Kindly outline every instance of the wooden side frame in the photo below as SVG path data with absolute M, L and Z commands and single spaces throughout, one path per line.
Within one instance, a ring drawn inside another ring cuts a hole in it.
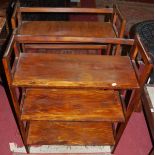
M 153 67 L 153 64 L 146 51 L 144 48 L 139 36 L 136 36 L 135 39 L 134 45 L 132 47 L 130 55 L 132 63 L 133 63 L 133 67 L 134 67 L 137 78 L 138 79 L 140 88 L 135 90 L 134 91 L 130 99 L 129 104 L 127 108 L 126 117 L 126 122 L 124 123 L 119 124 L 117 127 L 116 139 L 116 143 L 113 149 L 113 153 L 114 152 L 121 137 L 124 131 L 131 116 L 133 112 L 137 110 L 137 107 L 139 107 L 141 103 L 140 100 L 141 94 L 142 96 L 144 86 L 150 74 Z M 140 76 L 137 68 L 135 64 L 135 60 L 138 53 L 140 53 L 145 64 L 145 67 L 143 71 Z
M 126 20 L 119 9 L 117 5 L 115 4 L 113 7 L 114 12 L 113 15 L 113 19 L 112 23 L 113 21 L 113 26 L 115 30 L 117 37 L 121 38 L 122 36 L 123 38 L 126 24 Z M 120 25 L 119 32 L 117 31 L 116 24 L 117 20 L 121 21 L 120 22 Z
M 139 36 L 137 35 L 135 40 L 137 41 L 135 43 L 131 50 L 130 55 L 135 71 L 137 75 L 137 78 L 139 82 L 140 88 L 140 95 L 141 95 L 145 84 L 147 81 L 150 75 L 153 68 L 153 63 L 147 52 L 144 47 L 141 41 Z M 143 61 L 144 65 L 144 69 L 141 71 L 139 71 L 136 65 L 136 58 L 138 54 L 142 56 L 141 57 Z M 137 107 L 136 112 L 137 110 L 139 111 L 141 106 L 140 101 Z
M 17 2 L 14 7 L 13 13 L 11 19 L 11 23 L 13 31 L 15 28 L 17 28 L 18 23 L 17 22 L 17 10 L 19 6 L 18 2 Z
M 18 99 L 17 89 L 16 88 L 12 86 L 13 75 L 15 71 L 16 67 L 20 52 L 19 53 L 19 48 L 15 40 L 15 39 L 14 35 L 12 35 L 10 40 L 6 49 L 6 51 L 3 57 L 3 60 L 2 60 L 6 76 L 7 81 L 8 83 L 11 96 L 14 107 L 15 112 L 16 116 L 15 116 L 17 119 L 17 124 L 19 128 L 19 131 L 21 134 L 22 139 L 26 149 L 26 150 L 28 154 L 29 150 L 26 143 L 26 132 L 25 127 L 23 123 L 20 118 L 21 115 L 20 106 Z M 13 50 L 15 55 L 14 61 L 12 66 L 11 67 L 10 61 L 12 54 Z
M 117 5 L 115 4 L 113 7 L 114 11 L 113 16 L 113 22 L 112 20 L 113 24 L 113 27 L 115 31 L 117 37 L 123 38 L 124 36 L 125 29 L 126 25 L 126 19 L 124 18 Z M 118 45 L 116 47 L 116 55 L 121 55 L 120 49 L 121 51 L 121 47 L 122 46 Z M 118 19 L 120 23 L 120 27 L 118 29 L 116 25 L 118 24 L 117 23 Z

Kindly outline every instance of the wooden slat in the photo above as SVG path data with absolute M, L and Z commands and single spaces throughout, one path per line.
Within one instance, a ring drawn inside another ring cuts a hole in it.
M 25 100 L 22 112 L 22 117 L 21 115 L 22 120 L 41 120 L 64 121 L 124 121 L 124 116 L 120 99 L 119 100 L 118 92 L 115 92 L 111 90 L 91 90 L 61 89 L 29 89 L 27 91 Z
M 36 121 L 32 121 L 30 124 L 27 142 L 30 145 L 43 145 L 41 144 L 48 145 L 97 145 L 114 145 L 114 139 L 113 135 L 112 124 L 110 123 L 104 122 L 64 122 Z
M 28 22 L 23 22 L 21 26 L 18 31 L 18 34 L 23 35 L 40 35 L 60 37 L 64 36 L 75 37 L 101 37 L 108 38 L 106 37 L 112 38 L 116 37 L 116 36 L 111 23 L 105 22 L 91 22 L 75 21 L 71 22 L 73 21 L 26 21 Z
M 111 13 L 112 15 L 113 11 L 113 8 L 66 8 L 68 7 L 64 8 L 65 7 L 61 8 L 47 7 L 20 7 L 18 11 L 23 12 L 43 12 L 41 13 L 45 12 L 50 13 L 48 12 L 55 13 L 87 13 L 100 14 L 104 14 L 108 13 L 107 14 Z
M 117 56 L 108 56 L 86 55 L 72 55 L 43 53 L 21 53 L 17 66 L 16 71 L 14 76 L 13 85 L 17 86 L 49 87 L 56 87 L 63 88 L 61 87 L 74 88 L 93 88 L 120 89 L 135 88 L 139 88 L 139 86 L 131 63 L 129 57 Z
M 104 49 L 108 47 L 106 45 L 102 45 L 88 44 L 83 44 L 85 45 L 81 44 L 25 44 L 25 48 L 30 49 L 68 49 L 66 50 L 71 49 L 83 49 L 81 50 L 85 49 L 89 50 L 87 49 L 95 49 L 99 50 L 100 49 Z
M 16 35 L 15 38 L 17 42 L 24 43 L 67 43 L 71 44 L 76 43 L 94 43 L 107 44 L 111 44 L 132 45 L 134 44 L 134 40 L 132 39 L 116 38 L 106 38 L 102 37 L 104 38 L 87 37 L 77 37 L 61 36 L 57 37 L 55 36 L 39 35 Z

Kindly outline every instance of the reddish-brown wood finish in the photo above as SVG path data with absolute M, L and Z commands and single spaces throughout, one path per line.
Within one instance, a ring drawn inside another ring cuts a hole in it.
M 153 66 L 150 59 L 147 54 L 142 45 L 139 38 L 136 38 L 132 49 L 130 58 L 127 56 L 101 56 L 79 55 L 64 55 L 40 53 L 21 53 L 21 49 L 19 45 L 23 40 L 17 36 L 13 36 L 9 44 L 3 59 L 3 62 L 15 110 L 18 120 L 19 127 L 25 146 L 28 144 L 57 144 L 78 145 L 93 145 L 114 144 L 113 134 L 111 125 L 112 125 L 114 119 L 109 122 L 102 121 L 96 122 L 92 120 L 79 122 L 73 121 L 68 123 L 65 119 L 61 122 L 37 121 L 39 122 L 27 120 L 27 124 L 29 124 L 29 130 L 27 130 L 28 136 L 28 143 L 26 141 L 27 134 L 25 132 L 26 129 L 21 119 L 22 107 L 29 106 L 23 103 L 31 103 L 25 100 L 26 92 L 28 88 L 34 90 L 39 89 L 40 93 L 44 94 L 44 90 L 48 92 L 52 88 L 59 88 L 59 92 L 64 89 L 75 92 L 75 88 L 79 90 L 86 91 L 91 95 L 91 91 L 104 91 L 98 89 L 103 89 L 107 93 L 106 97 L 101 95 L 106 101 L 108 95 L 109 89 L 117 91 L 124 89 L 132 89 L 134 93 L 133 94 L 125 114 L 125 123 L 122 122 L 119 127 L 114 133 L 115 137 L 115 147 L 116 147 L 129 120 L 132 113 L 133 113 L 137 106 L 145 83 Z M 95 38 L 89 38 L 85 41 L 83 37 L 82 42 L 88 43 L 92 39 L 91 41 L 99 41 L 103 43 L 121 44 L 128 43 L 133 44 L 133 40 L 119 39 L 117 38 L 111 39 L 100 38 L 99 40 Z M 144 69 L 140 75 L 138 69 L 136 66 L 136 58 L 138 53 L 141 55 L 144 62 Z M 99 100 L 99 93 L 89 96 L 93 96 L 95 105 L 92 109 L 96 111 L 99 106 L 102 111 L 102 106 L 95 101 Z M 31 38 L 25 37 L 26 43 L 39 43 L 39 37 L 34 37 L 28 36 Z M 20 106 L 16 92 L 16 88 L 21 87 L 22 93 L 23 94 L 21 106 Z M 12 52 L 12 48 L 14 48 L 15 56 L 15 60 L 12 68 L 10 59 Z M 88 107 L 82 104 L 82 95 L 77 100 L 81 101 L 77 106 L 82 105 L 84 109 L 92 107 L 93 102 L 86 103 L 92 105 Z M 42 41 L 49 43 L 50 37 L 41 37 Z M 38 96 L 38 104 L 42 103 L 42 95 L 40 99 Z M 64 110 L 68 106 L 67 102 L 61 104 L 64 105 Z M 70 134 L 70 128 L 73 132 L 75 137 Z M 34 99 L 30 96 L 26 96 L 26 99 Z M 74 41 L 80 40 L 80 37 L 76 37 Z M 89 98 L 83 100 L 83 102 L 89 101 Z M 82 115 L 82 108 L 78 108 Z M 44 101 L 49 97 L 44 98 L 48 93 L 43 98 Z M 59 110 L 63 109 L 63 106 L 59 108 Z M 60 140 L 58 135 L 62 135 Z M 74 101 L 70 102 L 73 106 Z M 57 37 L 53 39 L 57 41 Z M 37 98 L 34 94 L 33 98 Z M 113 108 L 115 108 L 115 104 L 113 104 Z M 72 108 L 74 112 L 77 110 Z M 50 135 L 44 135 L 48 133 Z M 81 129 L 83 133 L 82 135 Z
M 36 49 L 36 51 L 39 49 L 48 50 L 46 49 L 54 50 L 52 49 L 58 50 L 63 49 L 67 50 L 65 49 L 69 50 L 71 49 L 78 50 L 76 49 L 81 50 L 79 49 L 84 50 L 95 49 L 99 50 L 100 49 L 104 49 L 108 47 L 106 46 L 101 44 L 97 45 L 93 44 L 82 44 L 84 45 L 80 44 L 82 45 L 76 44 L 32 44 L 34 45 L 30 44 L 25 44 L 25 48 L 30 50 L 32 49 Z
M 34 144 L 40 145 L 42 144 L 67 145 L 114 145 L 114 139 L 113 135 L 112 124 L 109 122 L 62 122 L 42 121 L 33 121 L 31 122 L 30 123 L 28 136 L 27 143 L 30 145 L 36 145 Z
M 38 36 L 36 35 L 42 36 L 46 36 L 61 37 L 65 36 L 72 37 L 88 37 L 101 38 L 99 37 L 106 38 L 110 37 L 113 38 L 117 36 L 113 30 L 112 24 L 107 22 L 90 22 L 71 21 L 67 22 L 69 21 L 28 21 L 26 22 L 22 22 L 22 24 L 20 28 L 18 30 L 18 34 L 23 35 L 33 35 Z
M 69 8 L 65 7 L 61 8 L 57 8 L 53 7 L 54 8 L 48 7 L 18 7 L 20 8 L 16 11 L 21 12 L 28 12 L 26 13 L 35 12 L 45 12 L 50 13 L 48 12 L 55 13 L 59 13 L 57 12 L 62 13 L 88 13 L 93 14 L 91 13 L 96 14 L 108 14 L 113 13 L 113 8 L 72 8 L 74 7 Z
M 64 43 L 71 44 L 78 43 L 78 44 L 82 43 L 82 44 L 84 43 L 89 44 L 87 43 L 94 44 L 92 43 L 108 44 L 112 44 L 116 45 L 118 44 L 125 45 L 123 44 L 128 45 L 132 45 L 134 44 L 134 40 L 132 39 L 116 38 L 111 38 L 111 37 L 106 38 L 102 38 L 86 37 L 77 37 L 61 36 L 57 37 L 38 35 L 39 36 L 31 35 L 16 35 L 15 37 L 17 42 L 22 43 L 51 43 L 49 44 L 56 43 L 63 43 L 64 46 Z
M 84 37 L 92 37 L 93 39 L 100 38 L 108 38 L 123 37 L 124 33 L 125 27 L 126 22 L 124 18 L 116 5 L 113 6 L 113 8 L 64 8 L 32 7 L 21 7 L 17 5 L 13 14 L 12 21 L 12 26 L 13 28 L 17 27 L 18 32 L 17 34 L 21 37 L 25 37 L 21 40 L 25 39 L 29 40 L 31 37 L 35 37 L 35 41 L 37 39 L 44 41 L 44 37 L 46 37 L 46 42 L 48 37 L 52 35 L 53 39 L 49 41 L 53 42 L 66 43 L 66 39 L 65 37 L 76 37 L 72 39 L 76 41 L 76 42 L 81 43 L 81 39 L 83 40 L 88 39 Z M 22 18 L 22 14 L 23 12 L 30 13 L 28 12 L 33 12 L 38 13 L 36 12 L 47 13 L 49 12 L 54 13 L 73 13 L 78 14 L 76 13 L 85 14 L 98 14 L 105 15 L 109 14 L 111 15 L 111 19 L 107 22 L 93 22 L 87 21 L 89 22 L 85 22 L 59 21 L 60 22 L 52 21 L 23 21 Z M 120 48 L 119 44 L 117 47 L 116 54 L 120 55 Z M 117 22 L 118 20 L 120 24 L 118 27 Z M 71 38 L 70 38 L 69 42 L 73 42 Z M 76 38 L 79 37 L 80 39 Z
M 124 121 L 124 116 L 122 107 L 118 92 L 115 92 L 111 90 L 94 90 L 64 89 L 28 89 L 26 92 L 25 97 L 24 106 L 23 104 L 21 119 L 24 120 L 41 120 L 64 121 L 116 121 Z
M 133 68 L 130 61 L 129 57 L 113 56 L 103 56 L 81 55 L 66 55 L 38 53 L 21 53 L 16 69 L 14 77 L 13 84 L 14 86 L 39 87 L 37 86 L 44 87 L 62 87 L 73 88 L 77 87 L 82 88 L 91 88 L 122 89 L 139 88 L 137 81 Z
M 125 26 L 126 22 L 124 18 L 116 5 L 114 5 L 113 8 L 59 8 L 37 7 L 22 7 L 18 6 L 18 9 L 16 11 L 18 12 L 17 15 L 22 13 L 23 12 L 28 12 L 26 13 L 33 12 L 42 12 L 61 13 L 79 13 L 86 14 L 84 13 L 97 14 L 110 14 L 115 17 L 114 18 L 113 20 L 112 18 L 113 32 L 118 32 L 117 36 L 119 37 L 123 37 Z M 23 22 L 21 18 L 17 18 L 19 19 L 18 21 L 19 25 L 21 24 L 22 26 Z M 120 27 L 117 27 L 116 25 L 116 21 L 119 20 L 120 22 Z M 46 27 L 42 27 L 43 30 Z M 73 25 L 71 26 L 73 26 L 72 28 L 75 26 Z M 109 33 L 107 30 L 107 34 Z M 97 32 L 99 30 L 98 28 Z M 108 28 L 107 26 L 106 29 Z M 87 30 L 86 28 L 85 30 Z M 85 31 L 84 33 L 86 33 Z

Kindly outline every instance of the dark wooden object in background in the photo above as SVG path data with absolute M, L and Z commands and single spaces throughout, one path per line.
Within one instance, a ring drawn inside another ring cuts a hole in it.
M 6 40 L 6 38 L 7 38 L 10 33 L 11 35 L 12 30 L 11 21 L 12 14 L 14 9 L 14 7 L 16 0 L 1 0 L 0 3 L 0 17 L 4 18 L 6 19 L 5 28 L 3 31 L 3 35 L 1 35 L 0 39 Z
M 5 34 L 4 30 L 5 32 L 6 30 L 6 26 L 5 28 L 6 24 L 6 18 L 4 17 L 0 17 L 0 46 L 2 46 L 5 42 L 6 41 L 7 33 Z M 6 36 L 5 37 L 5 35 L 6 35 Z

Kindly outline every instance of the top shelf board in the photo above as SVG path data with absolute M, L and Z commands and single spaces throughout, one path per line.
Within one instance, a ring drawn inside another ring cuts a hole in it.
M 18 34 L 21 35 L 25 35 L 30 36 L 28 35 L 39 36 L 44 36 L 63 37 L 67 36 L 72 37 L 86 37 L 105 38 L 115 38 L 116 36 L 112 23 L 106 22 L 93 22 L 75 21 L 24 21 L 26 22 L 22 22 L 22 24 L 20 28 L 18 30 Z
M 80 55 L 69 55 L 61 54 L 39 53 L 21 53 L 17 64 L 16 69 L 13 80 L 13 85 L 17 86 L 34 87 L 41 87 L 64 88 L 92 88 L 115 89 L 128 89 L 139 88 L 139 87 L 134 70 L 129 57 L 125 56 L 114 56 Z

